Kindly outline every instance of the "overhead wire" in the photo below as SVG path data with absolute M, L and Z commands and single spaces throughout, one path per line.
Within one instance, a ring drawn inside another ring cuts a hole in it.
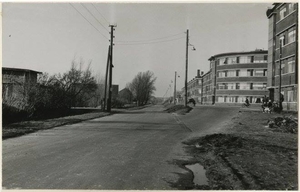
M 138 42 L 136 43 L 141 42 L 145 42 L 146 43 L 148 41 L 153 41 L 157 40 L 164 39 L 180 35 L 185 34 L 183 33 L 179 33 L 177 34 L 171 35 L 158 38 L 153 39 L 141 40 L 126 41 L 114 41 L 116 42 L 133 43 Z
M 172 39 L 160 41 L 151 42 L 143 43 L 115 43 L 115 45 L 138 45 L 149 44 L 153 44 L 167 42 L 179 40 L 184 38 L 186 37 L 182 37 L 178 38 Z
M 108 23 L 106 24 L 110 24 L 107 20 L 101 13 L 98 9 L 99 8 L 95 8 L 97 7 L 92 3 L 92 5 L 96 10 L 102 17 L 103 19 L 104 17 L 104 20 Z
M 108 40 L 109 40 L 105 35 L 100 32 L 102 31 L 98 31 L 100 30 L 96 28 L 83 14 L 70 3 L 69 4 L 84 18 L 84 19 L 92 26 L 105 38 Z
M 109 32 L 108 29 L 106 29 L 102 23 L 95 17 L 93 13 L 90 12 L 90 11 L 84 4 L 80 3 L 93 17 L 107 32 Z

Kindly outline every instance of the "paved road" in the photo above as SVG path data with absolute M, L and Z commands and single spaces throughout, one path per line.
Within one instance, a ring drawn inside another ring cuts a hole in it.
M 3 164 L 2 173 L 3 187 L 7 189 L 19 188 L 24 189 L 130 189 L 172 189 L 170 184 L 178 179 L 178 175 L 186 171 L 171 163 L 174 159 L 186 158 L 182 146 L 181 141 L 198 133 L 213 130 L 237 111 L 233 108 L 201 107 L 196 107 L 191 113 L 184 116 L 177 116 L 163 112 L 162 106 L 154 106 L 140 110 L 117 114 L 72 125 L 63 126 L 39 132 L 16 138 L 8 139 L 3 141 Z

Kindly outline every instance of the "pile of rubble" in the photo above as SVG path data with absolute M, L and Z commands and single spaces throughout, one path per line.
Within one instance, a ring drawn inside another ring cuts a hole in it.
M 288 117 L 277 117 L 273 120 L 268 120 L 268 127 L 274 129 L 274 131 L 278 131 L 282 132 L 291 133 L 297 134 L 298 132 L 298 119 L 294 117 L 292 115 Z

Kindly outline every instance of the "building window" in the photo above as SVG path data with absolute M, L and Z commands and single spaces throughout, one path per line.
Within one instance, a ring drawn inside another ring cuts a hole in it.
M 227 64 L 236 64 L 237 62 L 237 57 L 231 57 L 227 58 Z
M 290 3 L 288 7 L 289 7 L 289 13 L 293 12 L 295 10 L 296 4 L 297 3 Z
M 295 28 L 293 28 L 289 30 L 288 33 L 288 43 L 290 43 L 295 42 L 296 38 L 296 32 Z
M 226 102 L 230 103 L 234 103 L 236 99 L 235 98 L 237 97 L 233 96 L 228 96 L 227 95 Z
M 255 103 L 261 103 L 262 102 L 262 98 L 255 96 L 253 97 L 252 98 L 252 102 Z
M 288 59 L 287 62 L 287 73 L 291 73 L 295 72 L 295 57 L 292 57 Z
M 267 76 L 268 72 L 267 73 L 267 69 L 262 70 L 264 71 L 263 76 Z
M 285 74 L 286 73 L 285 68 L 286 70 L 285 63 L 282 62 L 281 65 L 281 74 Z
M 279 38 L 279 49 L 281 44 L 282 47 L 283 46 L 285 45 L 285 34 L 284 33 L 280 35 Z
M 227 77 L 235 77 L 236 75 L 236 71 L 232 70 L 230 70 L 229 72 L 228 70 Z
M 239 77 L 240 70 L 236 70 L 236 77 Z
M 291 91 L 287 91 L 287 102 L 294 102 L 294 92 L 292 89 Z
M 253 83 L 253 90 L 265 90 L 267 85 L 266 83 Z
M 242 77 L 246 77 L 247 75 L 247 70 L 240 70 L 240 76 Z
M 222 102 L 220 103 L 225 102 L 225 97 L 221 96 L 218 96 L 218 102 Z
M 240 89 L 243 90 L 250 90 L 250 84 L 248 83 L 240 83 Z
M 255 55 L 254 58 L 254 63 L 262 63 L 266 62 L 265 59 L 264 55 Z
M 220 71 L 222 72 L 218 72 L 218 77 L 227 77 L 227 71 Z
M 246 99 L 246 97 L 244 96 L 239 96 L 238 99 L 239 104 L 240 103 L 244 103 Z
M 253 61 L 252 57 L 250 56 L 241 56 L 239 60 L 239 63 L 251 63 L 251 61 Z
M 262 69 L 256 69 L 254 73 L 254 76 L 259 76 L 260 77 L 264 76 L 264 70 Z
M 236 89 L 239 90 L 240 88 L 240 83 L 236 83 Z
M 227 58 L 220 58 L 219 61 L 219 65 L 222 65 L 227 64 Z
M 227 84 L 225 83 L 219 83 L 218 85 L 218 89 L 221 90 L 227 89 Z
M 235 83 L 228 83 L 227 88 L 228 86 L 228 90 L 234 90 L 236 87 Z
M 287 12 L 286 7 L 285 7 L 281 9 L 279 13 L 279 20 L 281 20 L 286 16 Z
M 247 69 L 247 76 L 253 76 L 253 72 L 254 70 L 253 69 L 249 69 L 248 71 Z

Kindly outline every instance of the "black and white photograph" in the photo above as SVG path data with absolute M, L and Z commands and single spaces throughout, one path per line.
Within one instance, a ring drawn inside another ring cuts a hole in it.
M 152 1 L 147 2 L 129 1 L 74 1 L 56 2 L 1 2 L 2 34 L 2 191 L 21 190 L 77 190 L 81 191 L 98 190 L 298 190 L 298 13 L 298 2 L 250 2 Z

